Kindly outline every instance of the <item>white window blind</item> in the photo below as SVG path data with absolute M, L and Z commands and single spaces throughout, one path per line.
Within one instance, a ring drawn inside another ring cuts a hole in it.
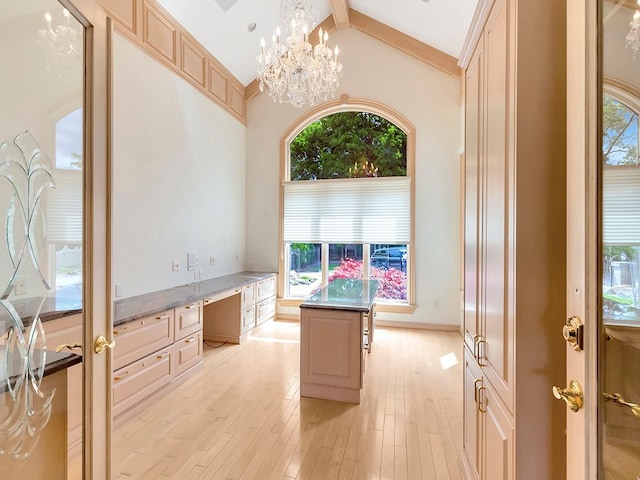
M 603 172 L 603 239 L 605 244 L 614 245 L 640 245 L 640 166 L 617 166 L 615 167 L 604 167 Z
M 46 202 L 46 238 L 48 243 L 69 244 L 82 243 L 82 171 L 58 169 L 54 173 L 54 181 L 57 188 L 48 190 Z
M 411 218 L 410 177 L 385 177 L 381 178 L 369 178 L 284 182 L 284 241 L 304 243 L 372 243 L 405 244 L 410 243 Z

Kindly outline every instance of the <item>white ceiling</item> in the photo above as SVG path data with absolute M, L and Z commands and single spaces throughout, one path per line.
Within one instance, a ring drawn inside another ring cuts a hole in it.
M 246 86 L 256 78 L 256 59 L 260 46 L 260 39 L 264 37 L 268 45 L 276 27 L 280 22 L 280 0 L 238 0 L 225 13 L 215 0 L 157 0 L 160 4 L 239 80 Z M 348 0 L 351 8 L 457 58 L 462 48 L 478 0 Z M 316 0 L 320 21 L 331 15 L 330 0 Z M 248 32 L 247 27 L 252 22 L 258 24 L 254 32 Z

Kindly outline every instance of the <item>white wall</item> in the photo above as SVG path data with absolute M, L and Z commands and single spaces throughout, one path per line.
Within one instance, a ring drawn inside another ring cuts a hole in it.
M 362 98 L 380 102 L 404 115 L 416 127 L 416 189 L 415 228 L 416 310 L 413 315 L 387 315 L 380 318 L 407 322 L 456 325 L 460 324 L 459 273 L 459 227 L 460 189 L 459 174 L 460 120 L 459 81 L 354 29 L 332 33 L 330 43 L 339 45 L 344 72 L 337 95 L 346 93 L 352 98 Z M 306 111 L 274 103 L 268 95 L 262 93 L 249 102 L 247 112 L 247 263 L 248 269 L 278 271 L 280 148 L 280 137 Z
M 187 271 L 187 252 L 198 253 L 203 280 L 243 270 L 245 258 L 245 162 L 246 128 L 232 116 L 122 37 L 114 35 L 113 190 L 113 284 L 122 284 L 124 298 L 188 283 L 194 281 L 194 272 Z M 173 259 L 180 261 L 181 271 L 172 272 Z M 215 257 L 215 265 L 210 265 L 210 256 Z

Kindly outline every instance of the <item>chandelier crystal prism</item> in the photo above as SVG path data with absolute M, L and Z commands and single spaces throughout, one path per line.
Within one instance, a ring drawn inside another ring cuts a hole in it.
M 257 76 L 261 93 L 266 90 L 275 102 L 289 103 L 298 108 L 307 105 L 312 106 L 333 96 L 339 84 L 339 80 L 342 74 L 342 65 L 338 60 L 339 47 L 332 50 L 328 45 L 328 33 L 319 29 L 317 45 L 313 46 L 309 39 L 310 33 L 317 23 L 317 16 L 313 0 L 281 0 L 281 18 L 289 27 L 289 34 L 284 42 L 281 37 L 279 26 L 272 37 L 272 44 L 268 49 L 263 38 L 261 42 L 261 51 L 257 58 Z
M 632 54 L 634 61 L 640 52 L 640 0 L 638 0 L 638 9 L 636 9 L 632 19 L 629 24 L 630 30 L 626 36 L 626 46 L 632 50 Z
M 70 23 L 71 15 L 67 8 L 62 8 L 63 19 L 63 23 L 54 27 L 52 24 L 52 15 L 47 11 L 44 17 L 47 24 L 46 29 L 39 29 L 39 41 L 44 51 L 46 58 L 46 68 L 50 71 L 56 72 L 61 79 L 65 80 L 75 88 L 80 88 L 82 81 L 83 41 L 82 36 L 82 32 Z

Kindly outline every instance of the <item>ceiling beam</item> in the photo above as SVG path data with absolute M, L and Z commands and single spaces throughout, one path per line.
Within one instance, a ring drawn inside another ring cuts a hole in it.
M 422 61 L 456 78 L 461 78 L 462 74 L 460 67 L 458 67 L 456 58 L 424 43 L 380 22 L 357 11 L 350 9 L 350 22 L 351 26 L 374 38 Z
M 338 30 L 345 29 L 350 27 L 350 9 L 348 0 L 330 0 L 331 8 L 335 24 Z
M 317 44 L 318 34 L 320 27 L 324 31 L 331 33 L 336 29 L 336 26 L 333 15 L 330 15 L 323 21 L 313 30 L 309 36 L 310 42 L 314 46 Z M 249 101 L 253 98 L 260 93 L 259 84 L 258 79 L 255 79 L 245 87 L 245 102 Z

